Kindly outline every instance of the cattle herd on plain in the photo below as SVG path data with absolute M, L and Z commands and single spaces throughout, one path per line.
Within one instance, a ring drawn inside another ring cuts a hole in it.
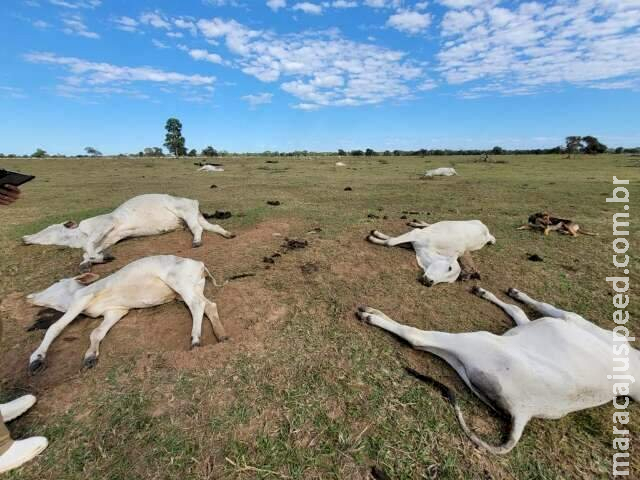
M 631 372 L 640 376 L 640 353 L 624 339 L 614 340 L 614 334 L 595 325 L 579 315 L 539 302 L 511 287 L 507 295 L 539 312 L 543 317 L 531 322 L 520 307 L 502 301 L 485 289 L 475 288 L 474 294 L 499 306 L 514 320 L 516 326 L 501 336 L 487 332 L 451 333 L 421 330 L 398 323 L 374 308 L 360 306 L 356 314 L 363 322 L 386 330 L 406 340 L 412 347 L 441 357 L 453 368 L 473 393 L 491 407 L 508 414 L 511 419 L 511 432 L 505 443 L 498 446 L 488 444 L 468 428 L 454 397 L 450 395 L 460 426 L 476 445 L 496 454 L 508 453 L 517 443 L 531 418 L 557 419 L 569 413 L 603 404 L 613 400 L 612 380 L 608 379 L 613 344 L 624 344 L 630 353 Z M 44 369 L 47 350 L 56 338 L 80 314 L 104 320 L 90 335 L 90 346 L 84 357 L 85 367 L 96 366 L 100 344 L 109 330 L 131 310 L 157 306 L 180 298 L 188 307 L 192 316 L 191 346 L 200 345 L 204 314 L 209 318 L 218 342 L 228 339 L 215 303 L 203 296 L 207 275 L 216 283 L 203 262 L 167 255 L 146 257 L 135 261 L 103 279 L 91 271 L 92 265 L 106 262 L 113 258 L 106 250 L 125 238 L 154 235 L 174 230 L 184 223 L 193 235 L 193 247 L 201 246 L 203 230 L 231 239 L 235 235 L 203 218 L 198 201 L 161 194 L 148 194 L 132 198 L 110 213 L 81 221 L 52 225 L 37 233 L 23 237 L 25 244 L 56 245 L 84 249 L 79 276 L 61 280 L 41 292 L 28 295 L 28 300 L 35 305 L 51 308 L 64 314 L 48 328 L 41 345 L 30 356 L 29 369 L 34 374 Z M 372 243 L 385 246 L 411 246 L 424 273 L 422 281 L 427 286 L 455 282 L 461 274 L 460 260 L 462 256 L 497 242 L 485 224 L 478 220 L 444 221 L 433 224 L 415 221 L 410 223 L 411 231 L 395 238 L 374 230 L 367 239 Z M 427 171 L 426 177 L 458 175 L 452 167 Z M 633 386 L 629 396 L 640 400 L 640 387 Z

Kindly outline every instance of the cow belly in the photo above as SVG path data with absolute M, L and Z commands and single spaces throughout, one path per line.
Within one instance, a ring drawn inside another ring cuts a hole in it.
M 135 208 L 127 211 L 118 213 L 120 227 L 118 229 L 117 235 L 121 238 L 141 236 L 149 236 L 163 233 L 175 230 L 181 225 L 181 219 L 170 211 L 164 208 L 149 209 L 143 208 Z
M 164 304 L 170 302 L 176 298 L 176 293 L 161 280 L 156 278 L 124 285 L 109 289 L 96 295 L 90 305 L 86 310 L 89 316 L 97 316 L 101 315 L 106 311 L 116 309 L 122 309 L 126 310 L 147 308 Z

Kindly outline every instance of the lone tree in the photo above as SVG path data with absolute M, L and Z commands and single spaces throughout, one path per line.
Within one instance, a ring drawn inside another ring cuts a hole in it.
M 94 157 L 102 156 L 102 153 L 93 147 L 85 147 L 85 149 L 84 149 L 87 154 Z
M 177 118 L 169 118 L 166 123 L 165 128 L 167 132 L 165 138 L 164 146 L 168 149 L 169 152 L 178 157 L 181 156 L 186 155 L 185 139 L 182 135 L 182 124 Z
M 48 155 L 46 151 L 41 148 L 38 148 L 31 156 L 31 157 L 36 158 L 42 158 L 47 156 Z
M 567 136 L 566 139 L 566 150 L 569 159 L 571 154 L 579 151 L 582 146 L 582 136 Z
M 218 155 L 218 153 L 216 149 L 215 149 L 211 146 L 207 146 L 206 148 L 202 150 L 201 154 L 204 156 L 209 157 L 217 157 Z
M 148 148 L 144 148 L 144 156 L 153 157 L 161 157 L 165 155 L 160 147 L 146 147 Z
M 191 149 L 187 154 L 187 156 L 192 157 L 196 157 L 197 155 L 197 151 L 195 149 Z
M 599 142 L 598 138 L 591 136 L 586 136 L 582 138 L 584 145 L 582 151 L 587 154 L 594 154 L 605 153 L 607 150 L 607 146 Z

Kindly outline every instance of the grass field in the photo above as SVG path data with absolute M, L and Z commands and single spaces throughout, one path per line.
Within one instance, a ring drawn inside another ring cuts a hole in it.
M 600 325 L 611 329 L 613 307 L 606 277 L 611 274 L 611 219 L 616 207 L 605 202 L 614 175 L 631 180 L 632 205 L 640 197 L 638 159 L 621 156 L 578 157 L 568 160 L 559 156 L 501 157 L 506 163 L 478 163 L 473 157 L 347 158 L 347 168 L 335 167 L 336 158 L 286 159 L 266 164 L 264 158 L 224 158 L 225 173 L 198 174 L 191 160 L 149 159 L 83 159 L 5 160 L 1 166 L 37 175 L 17 205 L 0 210 L 0 297 L 5 336 L 0 374 L 3 399 L 28 390 L 40 397 L 35 411 L 11 425 L 15 436 L 46 434 L 51 445 L 39 460 L 6 477 L 14 479 L 227 479 L 280 478 L 303 479 L 366 479 L 375 464 L 393 479 L 474 478 L 523 479 L 608 478 L 611 467 L 611 406 L 576 413 L 557 421 L 532 420 L 518 446 L 508 456 L 496 457 L 475 448 L 460 430 L 449 404 L 435 390 L 407 376 L 402 369 L 408 364 L 453 388 L 473 429 L 497 444 L 509 426 L 471 394 L 451 368 L 435 357 L 414 351 L 385 332 L 359 323 L 353 315 L 358 303 L 378 307 L 396 320 L 421 328 L 457 332 L 485 330 L 500 334 L 512 326 L 507 317 L 496 307 L 470 294 L 471 282 L 426 288 L 417 281 L 420 272 L 412 252 L 370 245 L 363 239 L 373 227 L 393 235 L 407 230 L 402 215 L 426 220 L 481 219 L 497 238 L 497 244 L 473 255 L 485 288 L 504 297 L 504 289 L 515 286 L 537 298 L 581 314 Z M 81 219 L 111 210 L 129 197 L 144 193 L 168 193 L 200 200 L 202 211 L 230 210 L 235 216 L 219 223 L 239 236 L 233 241 L 205 233 L 203 248 L 191 249 L 190 232 L 180 231 L 152 238 L 126 240 L 111 249 L 117 260 L 94 269 L 103 276 L 144 255 L 170 253 L 204 260 L 218 278 L 254 272 L 219 289 L 208 284 L 206 294 L 218 303 L 222 320 L 234 337 L 219 346 L 206 324 L 203 348 L 189 352 L 190 318 L 184 304 L 174 304 L 130 313 L 106 336 L 97 368 L 81 372 L 81 361 L 97 319 L 75 321 L 51 347 L 46 372 L 33 378 L 25 374 L 29 355 L 42 338 L 42 332 L 25 332 L 39 310 L 26 304 L 23 296 L 76 273 L 82 252 L 58 247 L 22 246 L 19 238 L 54 222 Z M 574 238 L 515 230 L 532 213 L 547 209 L 601 235 Z M 288 252 L 267 265 L 262 259 L 279 250 L 285 237 L 308 240 L 309 248 Z M 632 291 L 640 283 L 638 224 L 632 217 Z M 418 178 L 427 168 L 454 165 L 461 176 L 426 181 Z M 640 443 L 638 409 L 632 405 L 632 444 Z M 633 323 L 640 313 L 637 292 L 629 307 Z M 526 260 L 534 252 L 545 259 L 540 264 Z M 632 454 L 634 472 L 640 472 L 640 459 Z M 268 200 L 280 200 L 281 206 L 267 206 Z

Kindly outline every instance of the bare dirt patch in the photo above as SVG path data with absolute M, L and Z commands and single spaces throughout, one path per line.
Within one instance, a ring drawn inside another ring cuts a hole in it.
M 262 334 L 256 327 L 262 322 L 273 322 L 286 314 L 275 294 L 264 285 L 264 279 L 257 277 L 243 277 L 220 288 L 214 288 L 209 281 L 204 294 L 217 304 L 221 319 L 231 339 L 222 343 L 217 342 L 207 317 L 203 320 L 202 347 L 190 351 L 191 314 L 185 304 L 178 301 L 152 308 L 132 311 L 111 330 L 101 345 L 100 359 L 97 368 L 104 372 L 128 356 L 142 369 L 159 356 L 177 368 L 195 369 L 221 363 L 240 349 L 258 349 Z M 56 319 L 56 314 L 31 305 L 26 301 L 26 292 L 15 292 L 5 297 L 0 304 L 0 313 L 3 319 L 3 361 L 0 365 L 0 377 L 3 389 L 9 391 L 30 391 L 41 395 L 48 391 L 55 392 L 56 398 L 67 398 L 78 385 L 71 386 L 70 380 L 82 378 L 82 358 L 89 345 L 90 332 L 103 321 L 82 316 L 67 327 L 50 348 L 47 358 L 47 368 L 42 374 L 31 376 L 26 372 L 29 356 L 42 340 L 44 330 L 27 331 L 37 318 Z M 98 265 L 93 270 L 105 276 L 134 260 L 150 254 L 173 254 L 204 261 L 219 278 L 222 272 L 246 271 L 259 263 L 259 257 L 253 252 L 261 248 L 276 248 L 281 242 L 280 236 L 289 232 L 289 224 L 282 222 L 266 222 L 240 233 L 234 240 L 226 240 L 215 235 L 205 235 L 203 248 L 190 248 L 191 237 L 189 232 L 177 231 L 161 236 L 130 240 L 114 247 L 115 261 L 107 265 Z

